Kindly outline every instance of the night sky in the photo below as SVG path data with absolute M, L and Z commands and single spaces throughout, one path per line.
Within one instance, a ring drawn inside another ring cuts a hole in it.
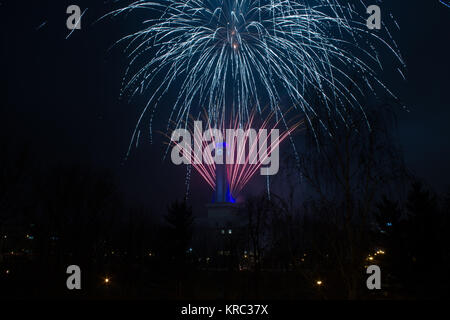
M 111 1 L 31 1 L 26 5 L 21 1 L 0 1 L 2 97 L 1 110 L 1 134 L 16 145 L 26 143 L 31 145 L 34 156 L 43 167 L 56 164 L 86 164 L 111 170 L 117 178 L 118 186 L 130 202 L 147 204 L 151 201 L 156 209 L 165 207 L 167 201 L 183 197 L 185 190 L 184 168 L 172 165 L 169 160 L 162 161 L 164 146 L 162 136 L 156 132 L 153 145 L 144 138 L 128 160 L 124 159 L 139 112 L 145 103 L 145 97 L 138 97 L 130 102 L 119 99 L 122 78 L 128 61 L 120 47 L 108 50 L 116 40 L 132 29 L 131 22 L 125 19 L 106 20 L 94 23 L 101 16 L 113 8 Z M 450 10 L 436 0 L 415 0 L 411 1 L 385 1 L 381 8 L 386 13 L 392 12 L 402 29 L 394 34 L 407 64 L 407 80 L 403 81 L 397 73 L 386 72 L 386 76 L 381 75 L 411 112 L 398 109 L 398 136 L 408 167 L 440 191 L 446 191 L 450 177 L 450 128 L 449 124 L 450 114 L 448 95 L 450 87 Z M 82 30 L 76 31 L 66 40 L 69 31 L 66 27 L 66 7 L 74 3 L 87 10 L 82 22 Z M 212 196 L 206 185 L 195 176 L 191 185 L 192 201 L 199 204 L 208 202 Z M 160 109 L 159 129 L 163 130 L 167 115 Z

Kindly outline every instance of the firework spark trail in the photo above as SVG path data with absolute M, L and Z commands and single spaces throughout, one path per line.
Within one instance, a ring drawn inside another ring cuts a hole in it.
M 439 2 L 446 6 L 450 8 L 450 1 L 448 0 L 439 0 Z
M 36 28 L 35 30 L 38 31 L 44 27 L 47 23 L 47 21 L 45 21 L 42 23 L 37 27 Z
M 376 75 L 376 68 L 383 68 L 377 48 L 385 48 L 394 55 L 401 67 L 405 66 L 394 39 L 383 20 L 383 32 L 370 32 L 366 26 L 366 8 L 363 1 L 321 0 L 162 0 L 158 2 L 141 0 L 111 12 L 106 16 L 115 16 L 140 10 L 149 15 L 143 22 L 143 28 L 120 39 L 116 44 L 126 41 L 130 62 L 126 72 L 123 93 L 133 97 L 148 91 L 150 97 L 138 120 L 130 145 L 135 140 L 145 113 L 150 112 L 150 129 L 154 113 L 162 97 L 177 91 L 177 96 L 172 108 L 168 123 L 179 127 L 186 123 L 189 115 L 200 115 L 200 109 L 206 109 L 211 122 L 215 125 L 220 124 L 229 113 L 238 114 L 243 125 L 248 119 L 254 105 L 261 111 L 261 105 L 268 103 L 277 118 L 283 116 L 283 105 L 289 105 L 301 110 L 309 123 L 318 113 L 311 97 L 321 97 L 321 105 L 330 110 L 334 108 L 338 114 L 345 112 L 344 105 L 363 109 L 358 101 L 365 91 L 363 87 L 352 80 L 352 74 L 359 74 L 370 91 L 375 92 L 380 87 L 391 96 L 396 97 Z M 358 93 L 350 92 L 347 83 L 351 83 Z
M 273 129 L 277 128 L 281 120 L 278 120 L 273 127 L 269 129 L 269 122 L 273 116 L 273 112 L 267 119 L 265 119 L 260 129 L 255 140 L 249 140 L 249 135 L 245 134 L 243 143 L 243 147 L 238 148 L 237 143 L 233 141 L 231 145 L 231 151 L 234 155 L 234 150 L 239 149 L 239 152 L 233 160 L 237 162 L 232 164 L 227 164 L 227 170 L 228 180 L 230 184 L 230 189 L 233 196 L 236 196 L 245 186 L 261 167 L 270 156 L 275 148 L 279 148 L 279 145 L 295 131 L 303 122 L 298 122 L 293 125 L 283 132 L 279 138 L 269 144 L 268 141 L 272 134 Z M 254 114 L 252 114 L 244 131 L 247 132 L 251 129 L 254 117 Z M 240 164 L 238 160 L 244 156 L 247 144 L 249 151 L 245 158 L 244 163 Z M 264 146 L 265 153 L 257 152 L 258 146 Z M 270 134 L 265 134 L 263 130 L 270 131 Z M 269 145 L 270 152 L 265 149 Z M 259 163 L 256 158 L 256 157 L 259 157 Z

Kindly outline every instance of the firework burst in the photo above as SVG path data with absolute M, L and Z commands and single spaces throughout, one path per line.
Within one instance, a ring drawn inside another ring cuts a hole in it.
M 258 132 L 253 128 L 256 124 L 255 117 L 256 113 L 253 109 L 245 126 L 241 126 L 238 118 L 231 119 L 228 124 L 222 123 L 219 128 L 212 128 L 209 119 L 204 119 L 207 124 L 205 133 L 201 133 L 201 129 L 187 125 L 190 136 L 194 138 L 191 145 L 183 142 L 182 146 L 171 138 L 171 144 L 180 146 L 183 150 L 183 157 L 213 190 L 217 189 L 216 182 L 217 166 L 215 160 L 215 154 L 220 150 L 226 150 L 221 162 L 225 163 L 226 181 L 226 187 L 233 198 L 237 197 L 242 190 L 258 172 L 263 172 L 267 161 L 271 159 L 273 154 L 278 155 L 278 149 L 281 143 L 288 138 L 302 125 L 303 121 L 298 121 L 290 125 L 279 134 L 279 127 L 282 126 L 281 120 L 274 120 L 274 113 L 270 113 L 258 126 Z M 229 130 L 236 132 L 241 131 L 241 135 L 233 135 L 230 139 Z M 220 137 L 213 131 L 217 129 L 220 133 Z
M 141 0 L 111 12 L 113 16 L 143 10 L 142 28 L 120 39 L 118 43 L 125 41 L 130 61 L 125 77 L 123 93 L 132 97 L 137 94 L 145 93 L 148 97 L 148 102 L 139 118 L 130 147 L 140 134 L 140 127 L 144 114 L 150 113 L 150 129 L 151 133 L 153 114 L 163 96 L 176 95 L 168 123 L 174 123 L 176 128 L 186 123 L 189 116 L 200 116 L 201 110 L 206 109 L 209 118 L 213 125 L 219 124 L 231 113 L 238 115 L 242 126 L 248 120 L 254 105 L 260 112 L 262 105 L 268 105 L 277 118 L 283 117 L 283 110 L 292 106 L 302 112 L 308 122 L 317 115 L 318 106 L 336 110 L 338 115 L 344 111 L 344 105 L 360 108 L 358 95 L 363 95 L 367 88 L 373 92 L 379 87 L 394 96 L 376 75 L 376 69 L 382 69 L 380 48 L 386 49 L 399 61 L 399 73 L 404 65 L 396 44 L 383 19 L 383 31 L 370 31 L 366 26 L 366 7 L 359 1 L 323 0 L 169 0 L 151 1 Z M 355 73 L 362 77 L 365 88 L 351 79 Z M 348 90 L 349 83 L 357 90 Z M 318 96 L 321 103 L 314 104 Z

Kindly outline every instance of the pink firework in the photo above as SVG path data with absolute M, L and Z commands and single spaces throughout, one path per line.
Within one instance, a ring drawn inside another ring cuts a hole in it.
M 281 143 L 293 133 L 303 122 L 297 122 L 290 127 L 283 122 L 285 128 L 280 135 L 278 128 L 283 119 L 273 120 L 273 112 L 263 121 L 257 131 L 253 128 L 255 120 L 255 112 L 252 112 L 247 123 L 243 126 L 237 118 L 232 119 L 227 126 L 224 122 L 219 128 L 212 128 L 208 121 L 206 130 L 202 133 L 202 126 L 198 127 L 199 122 L 194 122 L 194 128 L 188 131 L 194 136 L 193 143 L 185 143 L 182 148 L 182 157 L 191 165 L 214 191 L 222 181 L 218 175 L 224 174 L 226 178 L 224 188 L 232 197 L 236 197 L 259 171 L 264 175 L 264 171 L 274 155 L 278 156 L 278 149 Z M 175 145 L 179 146 L 181 142 L 172 141 Z M 219 157 L 222 161 L 216 162 Z

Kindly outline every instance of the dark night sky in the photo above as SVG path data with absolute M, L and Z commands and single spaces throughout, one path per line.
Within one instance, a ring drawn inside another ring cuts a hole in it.
M 129 27 L 131 22 L 121 19 L 93 24 L 96 19 L 111 9 L 110 1 L 50 1 L 31 1 L 26 5 L 21 1 L 0 1 L 1 34 L 1 68 L 2 76 L 1 133 L 16 143 L 29 142 L 33 147 L 35 157 L 43 163 L 87 163 L 112 170 L 117 177 L 119 185 L 131 201 L 144 203 L 161 199 L 182 197 L 184 193 L 184 169 L 161 160 L 163 146 L 158 139 L 152 146 L 144 139 L 127 162 L 123 161 L 139 110 L 144 102 L 144 97 L 129 102 L 118 100 L 122 78 L 126 65 L 126 59 L 120 49 L 107 50 L 124 33 L 123 28 Z M 409 114 L 399 110 L 398 115 L 399 124 L 398 133 L 408 167 L 440 190 L 445 190 L 450 178 L 449 164 L 450 160 L 450 106 L 447 97 L 450 87 L 450 10 L 435 0 L 415 0 L 411 1 L 386 1 L 381 10 L 391 11 L 400 23 L 402 29 L 395 35 L 407 64 L 407 81 L 389 76 L 386 81 L 410 110 Z M 82 22 L 82 31 L 77 31 L 67 40 L 66 9 L 69 4 L 78 4 L 82 9 L 89 8 Z M 194 202 L 205 203 L 210 199 L 210 191 L 195 177 L 191 187 Z M 164 201 L 158 201 L 159 206 L 165 206 Z

